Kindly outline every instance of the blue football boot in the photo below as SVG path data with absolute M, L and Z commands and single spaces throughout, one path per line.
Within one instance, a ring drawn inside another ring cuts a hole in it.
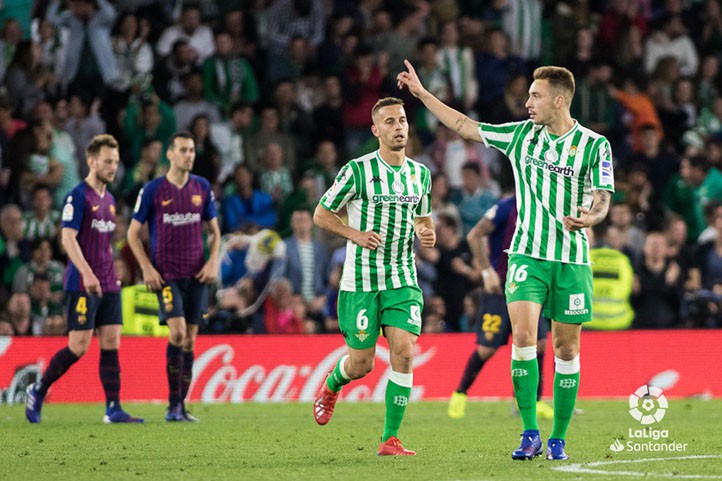
M 182 422 L 186 421 L 182 404 L 179 403 L 174 406 L 168 409 L 165 419 L 168 422 Z
M 116 407 L 106 412 L 106 414 L 103 418 L 103 422 L 108 424 L 117 423 L 144 423 L 144 419 L 142 418 L 135 417 L 122 410 L 118 405 Z
M 568 460 L 569 458 L 564 449 L 565 445 L 565 441 L 560 439 L 549 439 L 547 444 L 546 455 L 546 460 Z
M 536 456 L 541 455 L 543 450 L 542 446 L 542 442 L 538 431 L 534 430 L 526 430 L 521 436 L 521 442 L 519 448 L 512 453 L 512 459 L 517 460 L 531 460 Z
M 25 413 L 26 417 L 30 423 L 41 423 L 41 412 L 45 394 L 42 395 L 35 390 L 36 383 L 32 383 L 26 389 L 26 406 Z

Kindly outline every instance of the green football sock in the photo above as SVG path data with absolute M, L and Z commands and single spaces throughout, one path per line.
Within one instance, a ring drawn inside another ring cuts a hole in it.
M 385 397 L 386 413 L 382 442 L 385 442 L 390 436 L 398 437 L 398 432 L 403 419 L 410 395 L 413 381 L 413 373 L 399 373 L 391 371 L 386 390 Z
M 339 360 L 331 373 L 328 377 L 326 382 L 327 386 L 331 391 L 336 392 L 340 391 L 343 386 L 347 384 L 351 381 L 350 377 L 346 374 L 344 366 L 345 361 L 350 357 L 346 355 Z
M 555 370 L 553 394 L 554 396 L 554 416 L 552 433 L 550 439 L 565 439 L 566 434 L 574 409 L 579 387 L 580 376 L 579 355 L 573 360 L 567 362 L 555 357 Z
M 511 365 L 511 373 L 515 396 L 517 404 L 524 426 L 524 430 L 538 430 L 536 410 L 536 393 L 539 380 L 539 368 L 536 357 L 536 346 L 519 348 L 513 345 L 513 353 Z

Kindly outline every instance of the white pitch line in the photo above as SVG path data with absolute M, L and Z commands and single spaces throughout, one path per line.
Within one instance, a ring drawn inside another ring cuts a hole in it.
M 662 473 L 650 473 L 630 471 L 608 471 L 600 469 L 591 469 L 594 467 L 607 465 L 667 461 L 687 459 L 703 459 L 722 458 L 720 455 L 693 455 L 686 456 L 663 458 L 648 458 L 628 460 L 603 461 L 588 463 L 578 463 L 555 467 L 551 469 L 563 472 L 568 472 L 578 474 L 582 473 L 587 474 L 612 475 L 642 477 L 657 477 L 670 478 L 693 479 L 722 479 L 722 475 L 706 475 L 684 474 Z

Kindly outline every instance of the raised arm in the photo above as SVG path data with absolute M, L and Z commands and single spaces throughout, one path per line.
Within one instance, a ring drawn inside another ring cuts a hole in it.
M 407 88 L 411 94 L 420 99 L 429 111 L 441 121 L 444 125 L 458 133 L 462 138 L 479 142 L 483 142 L 482 138 L 479 132 L 478 123 L 462 113 L 452 108 L 445 104 L 424 88 L 413 66 L 407 59 L 403 61 L 409 71 L 399 73 L 397 76 L 397 84 L 400 89 Z

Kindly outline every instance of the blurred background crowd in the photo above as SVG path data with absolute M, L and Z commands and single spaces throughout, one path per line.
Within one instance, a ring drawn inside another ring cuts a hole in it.
M 0 17 L 0 335 L 63 334 L 62 282 L 65 258 L 58 241 L 60 209 L 64 195 L 87 174 L 84 147 L 94 135 L 109 132 L 120 141 L 122 165 L 111 189 L 119 205 L 115 244 L 116 266 L 125 287 L 141 282 L 140 272 L 124 239 L 130 214 L 142 184 L 166 171 L 165 147 L 172 132 L 187 129 L 196 138 L 195 172 L 212 182 L 226 243 L 207 333 L 337 333 L 335 302 L 344 252 L 343 242 L 312 227 L 312 210 L 345 161 L 376 149 L 369 110 L 380 96 L 404 97 L 411 126 L 407 155 L 427 165 L 433 173 L 433 207 L 439 246 L 430 250 L 417 249 L 417 266 L 427 305 L 423 316 L 425 332 L 469 331 L 476 321 L 482 275 L 472 261 L 465 235 L 508 187 L 508 160 L 482 145 L 463 141 L 395 85 L 395 76 L 410 58 L 430 92 L 476 119 L 496 123 L 527 119 L 525 104 L 532 69 L 548 63 L 570 67 L 578 84 L 571 111 L 576 120 L 611 139 L 617 188 L 608 219 L 594 229 L 595 329 L 722 327 L 722 9 L 719 0 L 202 0 L 196 3 L 183 0 L 3 0 Z

